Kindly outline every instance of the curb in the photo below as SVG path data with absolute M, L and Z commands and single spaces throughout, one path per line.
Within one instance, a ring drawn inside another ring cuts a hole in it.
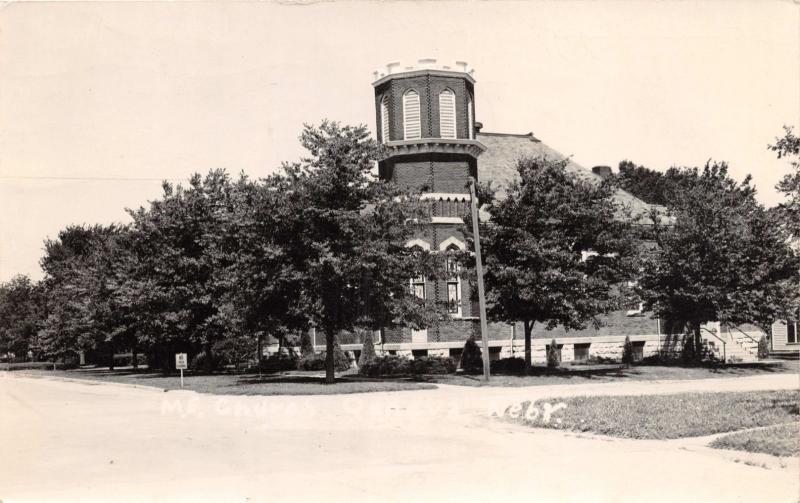
M 60 376 L 52 376 L 32 374 L 25 373 L 24 371 L 0 371 L 0 375 L 4 377 L 15 377 L 17 376 L 32 379 L 39 379 L 89 385 L 107 385 L 130 388 L 153 391 L 160 391 L 164 392 L 175 391 L 194 391 L 192 390 L 170 390 L 162 387 L 123 383 L 118 382 L 93 379 L 72 378 Z

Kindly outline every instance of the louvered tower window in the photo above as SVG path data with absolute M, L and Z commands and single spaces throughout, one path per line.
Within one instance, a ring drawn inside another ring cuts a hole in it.
M 469 139 L 474 139 L 474 126 L 473 107 L 473 103 L 471 98 L 470 98 L 467 105 L 468 121 L 468 134 Z
M 384 96 L 381 102 L 381 134 L 382 142 L 386 143 L 390 141 L 389 126 L 389 110 L 388 97 Z
M 414 90 L 408 90 L 403 96 L 403 113 L 404 135 L 404 139 L 408 140 L 415 139 L 419 139 L 421 136 L 420 113 L 420 104 L 419 95 Z
M 446 88 L 439 96 L 440 122 L 440 134 L 441 138 L 445 138 L 456 139 L 456 124 L 455 101 L 455 94 L 450 90 Z

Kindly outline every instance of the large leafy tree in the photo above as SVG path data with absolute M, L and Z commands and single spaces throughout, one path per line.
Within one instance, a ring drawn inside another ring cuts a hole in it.
M 226 327 L 219 315 L 221 293 L 219 283 L 215 281 L 215 260 L 212 253 L 219 236 L 223 236 L 223 220 L 229 216 L 233 189 L 229 177 L 224 171 L 219 170 L 202 177 L 198 174 L 192 176 L 187 187 L 165 183 L 162 198 L 129 213 L 133 219 L 129 243 L 133 258 L 126 294 L 135 309 L 140 343 L 151 350 L 154 362 L 163 368 L 172 367 L 171 354 L 177 350 L 195 353 L 202 351 L 210 353 L 213 345 L 224 337 Z
M 36 349 L 36 337 L 40 324 L 40 289 L 26 276 L 18 275 L 7 282 L 0 284 L 0 353 L 7 354 L 24 355 L 30 350 Z
M 645 258 L 639 284 L 645 307 L 668 319 L 688 323 L 695 337 L 695 344 L 699 344 L 701 324 L 712 321 L 731 323 L 757 323 L 767 327 L 774 319 L 785 315 L 797 301 L 798 259 L 791 252 L 785 230 L 755 199 L 755 188 L 751 186 L 749 177 L 740 184 L 731 178 L 724 163 L 709 163 L 703 169 L 691 168 L 674 169 L 685 181 L 666 203 L 673 218 L 671 225 L 656 227 L 655 237 L 656 245 Z
M 613 200 L 614 188 L 610 182 L 596 182 L 576 177 L 565 170 L 566 161 L 541 158 L 528 158 L 518 161 L 519 180 L 509 185 L 506 198 L 499 200 L 489 198 L 485 207 L 491 217 L 481 230 L 481 244 L 484 255 L 487 314 L 490 319 L 512 323 L 523 322 L 525 338 L 525 364 L 527 372 L 531 365 L 531 334 L 536 323 L 544 324 L 548 330 L 560 325 L 569 330 L 585 328 L 589 324 L 600 325 L 599 316 L 619 307 L 624 298 L 623 292 L 616 287 L 621 281 L 633 278 L 638 250 L 636 232 L 627 217 L 628 211 Z M 492 192 L 484 188 L 481 193 Z
M 777 139 L 776 143 L 769 148 L 776 152 L 779 158 L 788 158 L 793 171 L 783 177 L 775 187 L 786 197 L 785 201 L 778 205 L 777 212 L 794 239 L 800 239 L 800 137 L 794 134 L 792 127 L 784 126 L 784 137 Z
M 213 269 L 212 277 L 220 304 L 217 315 L 221 324 L 226 327 L 226 346 L 246 345 L 254 341 L 257 358 L 261 357 L 263 336 L 270 334 L 278 338 L 289 332 L 307 328 L 308 320 L 300 301 L 302 283 L 291 247 L 295 215 L 292 206 L 285 204 L 285 198 L 291 187 L 286 177 L 275 176 L 256 182 L 242 175 L 232 186 L 228 205 L 217 212 L 221 231 L 208 237 Z
M 427 253 L 407 248 L 405 244 L 426 217 L 418 199 L 389 183 L 380 181 L 373 172 L 374 160 L 380 156 L 379 146 L 364 127 L 343 126 L 335 122 L 324 121 L 319 127 L 306 126 L 299 138 L 311 155 L 297 164 L 285 165 L 286 186 L 283 191 L 284 203 L 292 211 L 285 234 L 291 241 L 291 255 L 294 261 L 294 281 L 298 281 L 302 289 L 300 301 L 311 323 L 324 333 L 326 341 L 326 382 L 334 383 L 334 351 L 337 333 L 361 327 L 371 329 L 401 325 L 422 326 L 440 311 L 429 309 L 408 290 L 408 279 L 424 273 L 435 274 L 435 263 Z

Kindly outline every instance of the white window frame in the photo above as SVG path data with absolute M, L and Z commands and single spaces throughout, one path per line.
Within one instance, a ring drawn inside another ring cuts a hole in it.
M 457 139 L 457 129 L 456 96 L 455 92 L 448 88 L 445 88 L 439 95 L 439 121 L 440 137 L 444 139 Z M 452 135 L 445 136 L 442 125 L 443 125 L 443 112 L 445 108 L 443 105 L 443 97 L 447 95 L 452 97 L 451 107 L 452 117 Z
M 381 135 L 382 143 L 388 143 L 390 140 L 389 127 L 390 129 L 389 118 L 389 112 L 388 108 L 389 102 L 388 96 L 384 96 L 381 101 L 380 105 L 381 123 Z
M 475 139 L 474 124 L 473 102 L 471 97 L 470 97 L 467 104 L 468 122 L 468 135 L 469 139 Z
M 403 95 L 403 124 L 404 140 L 409 140 L 420 139 L 422 131 L 421 124 L 421 120 L 422 116 L 420 94 L 413 89 L 408 89 Z M 409 132 L 408 108 L 410 99 L 412 95 L 416 97 L 418 115 L 417 120 L 417 132 L 413 137 Z
M 427 300 L 427 293 L 426 282 L 424 276 L 417 276 L 419 277 L 409 279 L 410 286 L 410 290 L 411 294 L 418 298 L 422 300 Z M 422 296 L 417 295 L 416 287 L 420 285 L 422 286 Z

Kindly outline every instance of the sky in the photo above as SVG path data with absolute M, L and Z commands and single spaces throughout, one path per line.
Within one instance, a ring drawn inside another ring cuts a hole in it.
M 43 242 L 70 224 L 127 222 L 126 208 L 136 208 L 160 196 L 162 179 L 183 182 L 193 173 L 219 168 L 260 178 L 278 169 L 282 161 L 297 160 L 303 153 L 296 139 L 304 123 L 318 123 L 324 118 L 375 128 L 373 70 L 395 60 L 409 65 L 422 58 L 469 61 L 476 79 L 476 118 L 488 132 L 534 133 L 539 139 L 585 166 L 616 165 L 624 158 L 660 171 L 672 166 L 698 166 L 710 159 L 727 161 L 735 179 L 752 173 L 760 200 L 769 207 L 781 201 L 773 186 L 790 168 L 767 149 L 786 125 L 800 124 L 800 5 L 791 1 L 551 2 L 371 2 L 277 3 L 143 2 L 121 3 L 0 3 L 0 282 L 20 273 L 39 279 Z

